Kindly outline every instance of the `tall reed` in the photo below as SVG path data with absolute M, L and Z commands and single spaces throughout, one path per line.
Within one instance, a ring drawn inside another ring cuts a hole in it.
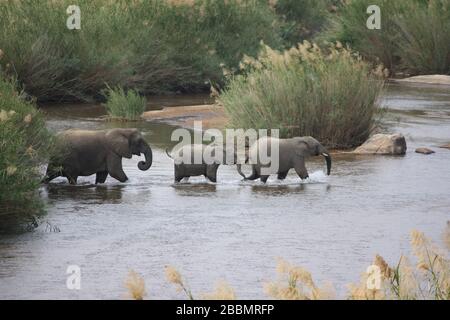
M 11 0 L 0 3 L 0 46 L 5 55 L 2 64 L 11 74 L 15 74 L 27 93 L 36 97 L 41 101 L 50 100 L 89 100 L 101 98 L 100 91 L 105 88 L 105 82 L 114 87 L 119 85 L 125 88 L 135 88 L 146 94 L 172 92 L 193 92 L 209 89 L 209 81 L 218 82 L 222 80 L 221 63 L 235 68 L 244 54 L 256 54 L 261 39 L 274 46 L 279 46 L 281 41 L 272 24 L 276 17 L 267 4 L 259 0 L 229 0 L 165 1 L 159 0 L 137 1 L 81 0 L 76 2 L 81 10 L 81 30 L 67 30 L 66 25 L 66 8 L 73 3 L 68 0 L 56 1 L 46 0 L 37 2 L 32 0 L 16 1 Z
M 377 63 L 380 61 L 393 72 L 401 71 L 412 74 L 450 74 L 450 2 L 446 0 L 398 0 L 394 1 L 386 0 L 361 0 L 359 1 L 351 1 L 340 10 L 338 15 L 333 15 L 331 25 L 321 37 L 330 41 L 340 41 L 351 46 L 355 50 L 359 51 L 363 56 Z M 381 30 L 369 30 L 365 24 L 369 16 L 366 12 L 369 5 L 379 5 L 381 12 Z
M 315 45 L 305 42 L 289 50 L 280 52 L 264 46 L 257 59 L 246 57 L 241 64 L 243 74 L 231 76 L 225 89 L 218 98 L 218 102 L 222 104 L 230 118 L 232 126 L 238 128 L 262 128 L 279 129 L 282 137 L 302 136 L 311 135 L 330 147 L 347 148 L 357 146 L 365 141 L 373 129 L 377 111 L 376 101 L 383 87 L 383 82 L 380 76 L 373 73 L 368 65 L 357 56 L 338 44 L 325 51 Z
M 105 107 L 108 114 L 112 119 L 127 120 L 132 121 L 139 120 L 142 114 L 145 110 L 147 102 L 146 98 L 142 96 L 135 90 L 131 89 L 125 90 L 121 87 L 112 88 L 108 86 L 104 91 L 106 99 Z
M 49 155 L 52 137 L 46 128 L 43 117 L 32 102 L 26 101 L 22 91 L 18 91 L 16 79 L 9 79 L 0 73 L 0 211 L 1 227 L 5 227 L 7 218 L 14 222 L 22 222 L 41 211 L 42 205 L 37 193 L 41 177 L 39 166 L 46 161 Z

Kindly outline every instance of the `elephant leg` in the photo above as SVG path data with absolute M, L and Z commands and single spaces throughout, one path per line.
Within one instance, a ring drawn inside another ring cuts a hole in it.
M 102 172 L 97 172 L 96 175 L 96 180 L 95 184 L 104 183 L 105 183 L 106 180 L 108 175 L 108 171 L 100 171 Z
M 58 172 L 52 170 L 48 168 L 47 169 L 46 174 L 41 183 L 47 184 L 54 179 L 61 176 L 61 172 L 58 171 Z
M 70 170 L 69 171 L 65 170 L 64 169 L 61 173 L 61 175 L 66 178 L 67 178 L 68 182 L 72 185 L 76 185 L 77 183 L 78 175 Z
M 257 171 L 255 167 L 256 166 L 252 166 L 252 174 L 244 180 L 255 180 L 259 178 L 260 178 L 260 176 Z
M 288 174 L 289 170 L 286 170 L 288 171 L 278 173 L 278 177 L 276 177 L 280 180 L 284 180 Z
M 212 182 L 217 182 L 217 175 L 218 165 L 208 165 L 207 168 L 205 175 L 205 177 L 211 181 Z
M 216 183 L 217 182 L 217 178 L 215 176 L 211 176 L 205 175 L 206 178 L 212 182 Z
M 184 171 L 184 165 L 174 165 L 174 179 L 176 183 L 178 183 L 185 178 Z
M 264 183 L 266 183 L 269 177 L 269 175 L 262 175 L 264 176 L 260 176 L 260 180 Z
M 78 176 L 66 176 L 66 177 L 68 180 L 69 184 L 74 185 L 78 184 L 77 183 Z
M 63 175 L 61 168 L 61 166 L 58 166 L 56 165 L 52 162 L 50 162 L 47 167 L 45 176 L 42 180 L 41 183 L 43 183 L 47 184 L 52 180 Z
M 175 176 L 175 179 L 174 179 L 176 183 L 178 183 L 182 180 L 183 180 L 184 177 L 180 176 Z
M 304 164 L 304 162 L 296 164 L 294 168 L 299 177 L 303 180 L 308 178 L 309 176 L 306 168 Z
M 114 154 L 110 154 L 107 158 L 107 170 L 110 175 L 117 180 L 121 182 L 125 182 L 129 179 L 128 178 L 124 172 L 122 166 L 121 159 L 122 158 Z

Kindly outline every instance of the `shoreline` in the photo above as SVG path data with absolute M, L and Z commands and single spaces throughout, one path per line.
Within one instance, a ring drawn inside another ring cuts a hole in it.
M 160 110 L 152 110 L 144 112 L 141 117 L 146 121 L 160 121 L 168 124 L 175 125 L 185 128 L 193 129 L 194 123 L 196 121 L 202 121 L 203 129 L 211 129 L 213 128 L 221 130 L 225 128 L 229 120 L 225 113 L 224 108 L 220 106 L 212 104 L 207 104 L 203 105 L 183 106 L 165 107 Z

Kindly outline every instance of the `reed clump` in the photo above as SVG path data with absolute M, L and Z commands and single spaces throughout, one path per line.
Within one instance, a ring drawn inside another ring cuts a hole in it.
M 367 274 L 363 275 L 359 284 L 349 286 L 349 299 L 379 300 L 383 299 L 394 300 L 450 300 L 450 262 L 447 256 L 446 250 L 437 246 L 433 243 L 421 232 L 415 230 L 411 232 L 411 245 L 416 264 L 413 264 L 411 259 L 402 255 L 397 264 L 393 266 L 389 266 L 382 257 L 377 255 L 373 263 L 380 268 L 382 280 L 380 289 L 368 289 L 366 284 L 367 282 Z M 448 225 L 445 233 L 447 238 L 450 228 Z
M 140 119 L 143 112 L 145 111 L 147 102 L 146 98 L 140 95 L 137 91 L 132 89 L 126 90 L 121 87 L 112 88 L 108 86 L 106 90 L 104 90 L 104 94 L 106 98 L 106 102 L 104 105 L 108 114 L 111 119 L 123 120 L 128 121 L 136 121 Z
M 379 272 L 379 283 L 374 287 L 368 285 L 369 276 L 367 272 L 363 273 L 359 283 L 349 284 L 346 299 L 357 300 L 450 300 L 450 262 L 448 255 L 450 248 L 450 222 L 448 222 L 443 235 L 444 245 L 442 249 L 426 237 L 423 233 L 416 230 L 411 232 L 411 246 L 414 257 L 410 258 L 402 255 L 396 265 L 390 266 L 381 255 L 376 255 L 373 262 L 373 266 L 377 267 Z M 269 297 L 280 300 L 325 300 L 338 299 L 334 286 L 330 283 L 325 283 L 319 286 L 313 278 L 311 273 L 303 267 L 296 266 L 280 258 L 277 265 L 278 278 L 274 281 L 265 283 L 264 290 Z M 195 300 L 191 290 L 179 272 L 173 266 L 167 266 L 165 270 L 166 278 L 169 283 L 174 284 L 179 292 L 184 292 L 188 299 Z M 235 300 L 236 296 L 234 289 L 224 281 L 220 281 L 212 292 L 200 295 L 203 299 L 216 300 Z M 137 299 L 144 297 L 145 285 L 142 278 L 131 272 L 126 283 L 131 296 Z
M 144 280 L 143 277 L 136 272 L 132 270 L 130 270 L 128 275 L 124 283 L 125 287 L 127 288 L 129 297 L 132 299 L 137 300 L 143 300 L 147 293 Z
M 223 105 L 233 128 L 264 128 L 279 129 L 281 137 L 304 136 L 313 136 L 329 147 L 340 148 L 350 148 L 362 144 L 374 129 L 378 111 L 377 100 L 383 88 L 383 69 L 381 65 L 376 72 L 356 54 L 338 43 L 324 50 L 306 41 L 286 51 L 277 51 L 264 44 L 257 58 L 245 56 L 240 65 L 242 74 L 228 76 L 227 85 L 218 98 L 218 102 Z
M 360 1 L 350 1 L 341 8 L 338 15 L 333 15 L 329 27 L 320 37 L 329 41 L 339 41 L 350 46 L 375 63 L 381 62 L 394 73 L 399 72 L 415 75 L 420 74 L 450 74 L 450 2 L 446 0 L 398 0 L 394 1 L 384 0 L 362 0 Z M 368 15 L 366 11 L 369 5 L 379 5 L 381 12 L 381 30 L 370 30 L 365 26 Z
M 23 92 L 18 89 L 17 81 L 13 78 L 6 77 L 0 70 L 0 214 L 2 228 L 6 225 L 6 220 L 10 218 L 18 222 L 24 222 L 24 218 L 28 218 L 41 212 L 42 204 L 38 195 L 38 189 L 42 175 L 38 167 L 48 159 L 51 148 L 52 135 L 47 131 L 43 116 L 36 108 L 33 102 L 27 100 Z
M 271 297 L 280 300 L 329 300 L 335 298 L 335 292 L 333 287 L 329 284 L 319 287 L 314 281 L 310 272 L 303 268 L 302 267 L 294 266 L 281 258 L 278 263 L 277 270 L 279 277 L 278 281 L 267 283 L 265 286 L 265 292 Z

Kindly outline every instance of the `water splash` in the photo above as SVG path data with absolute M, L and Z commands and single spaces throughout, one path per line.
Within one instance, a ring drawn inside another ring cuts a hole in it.
M 329 178 L 330 177 L 326 175 L 324 171 L 320 170 L 316 171 L 311 174 L 310 175 L 308 180 L 307 178 L 307 183 L 324 183 L 328 182 Z

